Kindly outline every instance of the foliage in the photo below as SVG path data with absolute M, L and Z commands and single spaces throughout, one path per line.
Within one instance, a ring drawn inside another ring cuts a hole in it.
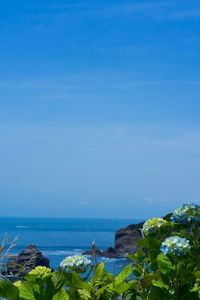
M 160 300 L 191 300 L 200 299 L 200 238 L 199 207 L 187 204 L 166 217 L 165 219 L 155 218 L 147 221 L 144 225 L 143 231 L 144 235 L 143 239 L 138 241 L 139 246 L 138 251 L 134 254 L 129 255 L 130 264 L 123 269 L 121 273 L 116 276 L 106 271 L 103 263 L 89 265 L 89 260 L 84 256 L 66 258 L 61 264 L 59 269 L 55 272 L 45 267 L 38 267 L 25 276 L 22 281 L 12 283 L 4 278 L 0 278 L 0 296 L 10 300 L 92 300 Z

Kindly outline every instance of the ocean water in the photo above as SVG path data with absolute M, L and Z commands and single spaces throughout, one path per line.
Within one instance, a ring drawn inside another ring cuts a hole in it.
M 50 265 L 55 269 L 58 267 L 62 259 L 69 255 L 80 254 L 89 249 L 92 242 L 94 241 L 99 249 L 105 249 L 114 244 L 115 231 L 120 228 L 127 226 L 127 225 L 140 222 L 142 220 L 108 219 L 76 219 L 70 218 L 66 219 L 58 218 L 0 218 L 0 239 L 2 239 L 5 233 L 7 233 L 10 241 L 18 235 L 17 245 L 12 251 L 12 253 L 18 253 L 26 247 L 27 245 L 32 244 L 36 245 L 43 254 L 50 259 Z M 98 258 L 99 261 L 104 260 L 107 271 L 117 274 L 128 262 L 124 259 L 112 259 Z

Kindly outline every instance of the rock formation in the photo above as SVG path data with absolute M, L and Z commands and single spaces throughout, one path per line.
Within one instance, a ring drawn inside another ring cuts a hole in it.
M 7 275 L 16 275 L 20 277 L 26 275 L 26 274 L 37 266 L 44 266 L 49 267 L 49 259 L 43 256 L 43 254 L 38 250 L 36 246 L 32 245 L 28 245 L 19 255 L 14 255 L 9 257 L 7 264 Z
M 127 254 L 136 252 L 137 248 L 137 240 L 141 238 L 142 237 L 141 232 L 141 228 L 142 230 L 143 223 L 138 223 L 140 224 L 134 224 L 130 225 L 125 228 L 117 230 L 116 234 L 115 235 L 115 244 L 114 248 L 116 252 L 117 252 L 119 256 L 123 256 Z
M 136 252 L 137 248 L 137 240 L 141 238 L 142 237 L 141 232 L 142 227 L 144 223 L 140 223 L 136 224 L 133 224 L 121 229 L 117 230 L 115 234 L 115 243 L 114 247 L 110 247 L 105 251 L 98 249 L 97 248 L 96 255 L 105 257 L 110 258 L 124 257 L 127 253 L 128 254 Z M 91 255 L 92 254 L 90 250 L 85 252 L 83 253 L 89 255 Z

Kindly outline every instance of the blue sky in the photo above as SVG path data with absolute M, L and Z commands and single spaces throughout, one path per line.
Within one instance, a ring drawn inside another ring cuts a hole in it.
M 142 1 L 111 0 L 87 1 L 52 1 L 48 0 L 22 1 L 7 0 L 0 4 L 0 182 L 1 216 L 31 216 L 140 218 L 164 214 L 186 201 L 200 201 L 200 56 L 200 0 Z

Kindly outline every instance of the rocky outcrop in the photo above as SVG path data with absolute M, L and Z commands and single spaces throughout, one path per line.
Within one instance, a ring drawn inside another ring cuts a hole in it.
M 39 251 L 35 245 L 29 245 L 18 255 L 14 255 L 9 257 L 7 264 L 7 275 L 16 275 L 20 277 L 25 275 L 30 271 L 36 267 L 39 266 L 44 266 L 49 267 L 49 259 L 43 256 L 43 254 Z
M 106 251 L 98 249 L 96 251 L 96 255 L 98 256 L 102 256 L 108 258 L 117 258 L 126 256 L 128 254 L 136 252 L 137 248 L 137 240 L 141 238 L 142 237 L 141 230 L 144 223 L 143 221 L 142 223 L 134 224 L 128 226 L 124 228 L 117 230 L 115 234 L 115 242 L 114 247 L 109 247 Z M 93 255 L 92 250 L 87 251 L 83 254 L 89 255 Z
M 110 247 L 106 250 L 96 249 L 96 253 L 95 251 L 96 256 L 100 256 L 108 258 L 114 258 L 119 257 L 118 253 L 117 252 L 113 247 Z M 83 252 L 83 255 L 89 255 L 93 256 L 94 254 L 95 253 L 91 250 L 86 250 L 88 251 Z
M 141 230 L 143 225 L 143 223 L 138 223 L 140 224 L 136 224 L 130 225 L 125 228 L 120 229 L 116 232 L 115 237 L 115 244 L 114 248 L 118 255 L 119 256 L 124 256 L 127 254 L 133 253 L 136 252 L 137 248 L 137 240 L 142 238 Z

